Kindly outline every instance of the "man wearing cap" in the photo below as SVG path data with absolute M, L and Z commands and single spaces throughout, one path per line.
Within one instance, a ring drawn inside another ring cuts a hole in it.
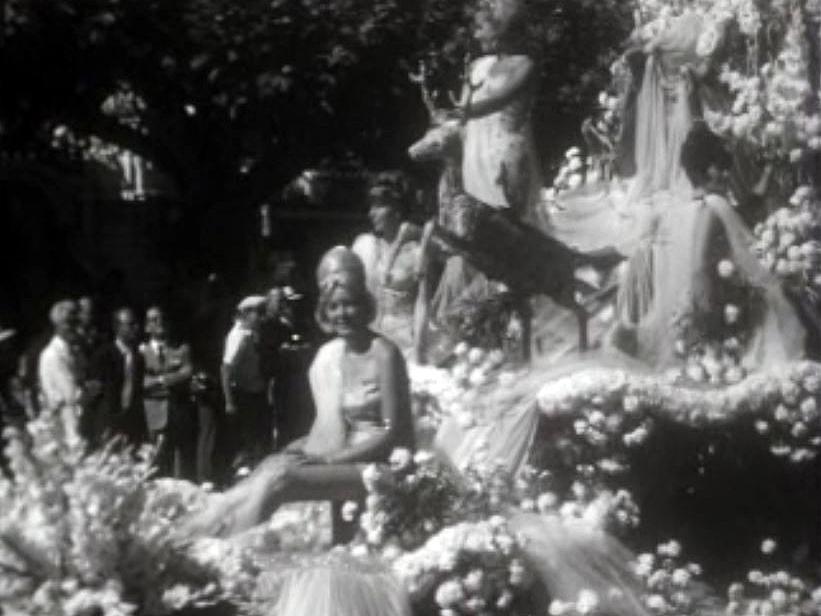
M 237 319 L 226 337 L 221 372 L 221 380 L 225 401 L 225 409 L 228 420 L 236 425 L 239 433 L 230 435 L 235 444 L 232 449 L 237 455 L 235 466 L 249 465 L 270 451 L 272 431 L 271 418 L 267 403 L 266 384 L 260 360 L 259 343 L 259 333 L 263 310 L 267 301 L 264 296 L 256 295 L 244 298 L 237 306 Z

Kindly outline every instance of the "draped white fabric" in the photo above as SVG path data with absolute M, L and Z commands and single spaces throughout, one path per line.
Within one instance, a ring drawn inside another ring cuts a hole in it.
M 700 288 L 715 276 L 708 243 L 716 236 L 709 230 L 716 224 L 728 243 L 727 258 L 734 263 L 743 282 L 758 291 L 763 303 L 762 318 L 753 325 L 743 362 L 750 369 L 771 367 L 800 357 L 803 351 L 804 330 L 794 310 L 781 290 L 779 281 L 762 267 L 750 249 L 751 237 L 743 222 L 727 201 L 711 194 L 703 199 L 672 200 L 653 217 L 650 231 L 628 264 L 629 284 L 619 298 L 619 314 L 629 323 L 628 314 L 636 315 L 635 324 L 637 348 L 634 353 L 641 361 L 660 369 L 676 361 L 674 353 L 676 339 L 679 334 L 673 324 L 678 316 L 688 314 Z M 723 306 L 714 306 L 714 310 L 723 310 Z

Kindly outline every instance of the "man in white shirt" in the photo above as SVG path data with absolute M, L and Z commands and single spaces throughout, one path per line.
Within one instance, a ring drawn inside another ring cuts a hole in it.
M 236 423 L 239 433 L 231 435 L 233 439 L 240 439 L 231 449 L 238 455 L 236 465 L 249 464 L 267 453 L 266 448 L 270 449 L 272 421 L 267 403 L 267 386 L 260 361 L 259 344 L 259 329 L 266 300 L 265 296 L 249 296 L 242 300 L 237 307 L 237 318 L 226 338 L 221 373 L 227 419 Z
M 67 430 L 76 435 L 79 433 L 79 422 L 85 403 L 96 394 L 99 388 L 92 384 L 84 385 L 80 367 L 80 361 L 73 346 L 78 340 L 78 313 L 76 303 L 70 300 L 61 300 L 54 305 L 49 314 L 54 330 L 54 335 L 39 356 L 38 373 L 41 397 L 41 408 L 45 410 L 59 410 Z

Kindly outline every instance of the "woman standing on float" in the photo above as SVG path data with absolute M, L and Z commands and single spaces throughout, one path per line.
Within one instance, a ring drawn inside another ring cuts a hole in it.
M 527 218 L 529 207 L 536 201 L 541 182 L 540 171 L 531 127 L 531 111 L 537 83 L 537 64 L 525 48 L 527 15 L 520 0 L 488 0 L 476 15 L 474 36 L 483 54 L 472 62 L 469 69 L 469 81 L 460 106 L 466 116 L 462 171 L 465 192 L 490 208 L 509 212 L 521 218 Z

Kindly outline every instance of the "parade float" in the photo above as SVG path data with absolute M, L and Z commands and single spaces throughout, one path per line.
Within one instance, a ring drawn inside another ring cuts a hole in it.
M 342 506 L 342 517 L 359 528 L 352 543 L 331 547 L 329 504 L 283 507 L 266 526 L 236 541 L 205 539 L 185 543 L 174 535 L 175 522 L 205 497 L 200 487 L 150 477 L 150 450 L 124 453 L 112 447 L 87 456 L 83 444 L 64 431 L 58 416 L 47 413 L 11 433 L 7 453 L 14 479 L 0 478 L 0 598 L 10 614 L 104 615 L 198 613 L 275 614 L 289 570 L 305 562 L 341 559 L 392 572 L 410 598 L 417 615 L 607 614 L 608 598 L 592 587 L 569 597 L 541 585 L 526 556 L 527 540 L 516 518 L 525 512 L 594 535 L 605 532 L 620 538 L 636 555 L 634 570 L 643 587 L 643 608 L 651 614 L 684 616 L 711 613 L 788 616 L 821 612 L 818 467 L 821 448 L 821 365 L 808 360 L 753 372 L 740 361 L 734 327 L 745 304 L 727 304 L 718 319 L 727 334 L 718 348 L 683 337 L 675 347 L 681 365 L 659 374 L 602 366 L 540 374 L 508 360 L 506 331 L 494 333 L 495 313 L 458 326 L 465 339 L 445 365 L 409 367 L 421 446 L 417 453 L 397 449 L 387 465 L 370 465 L 362 472 L 368 498 Z M 728 96 L 724 111 L 706 110 L 704 119 L 738 151 L 744 152 L 771 177 L 761 218 L 755 222 L 753 249 L 760 261 L 810 313 L 817 313 L 821 274 L 821 225 L 819 219 L 821 5 L 813 0 L 699 0 L 691 4 L 706 22 L 698 47 L 707 55 L 722 41 L 718 78 Z M 523 461 L 501 466 L 489 455 L 494 423 L 509 405 L 525 406 L 538 420 Z M 611 181 L 613 162 L 576 148 L 568 153 L 548 198 Z M 444 422 L 454 422 L 463 430 L 485 430 L 469 462 L 454 470 L 426 448 Z M 650 39 L 688 3 L 648 1 L 637 4 L 638 38 Z M 590 120 L 599 137 L 615 134 L 623 111 L 617 89 L 600 96 L 601 116 Z M 524 379 L 537 384 L 528 400 L 506 398 L 505 391 Z M 717 275 L 732 287 L 737 264 L 722 261 Z

